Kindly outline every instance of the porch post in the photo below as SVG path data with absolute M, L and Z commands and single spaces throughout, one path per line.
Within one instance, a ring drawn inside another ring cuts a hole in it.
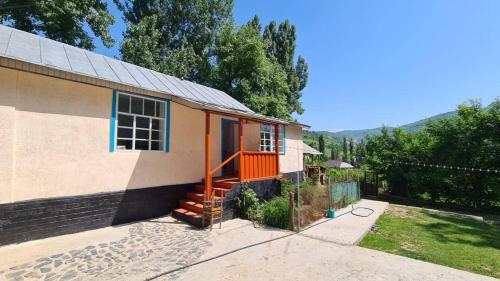
M 211 146 L 210 143 L 211 139 L 210 132 L 210 112 L 206 111 L 205 114 L 205 198 L 206 200 L 210 200 L 212 191 L 212 178 L 210 172 L 211 169 L 210 164 L 211 161 L 210 156 L 210 150 Z
M 238 142 L 239 150 L 239 181 L 242 182 L 243 180 L 243 171 L 244 167 L 243 154 L 243 141 L 244 143 L 243 134 L 243 121 L 245 121 L 241 118 L 239 118 L 238 127 L 238 132 L 239 138 Z
M 276 167 L 277 171 L 276 174 L 279 175 L 280 173 L 280 168 L 279 155 L 280 157 L 279 150 L 280 152 L 279 145 L 279 125 L 277 124 L 274 125 L 275 131 L 275 145 L 276 163 Z

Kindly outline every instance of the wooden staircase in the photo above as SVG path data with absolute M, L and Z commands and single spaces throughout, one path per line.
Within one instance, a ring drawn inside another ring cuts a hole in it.
M 185 221 L 197 227 L 203 227 L 203 201 L 205 197 L 205 191 L 204 178 L 201 183 L 196 184 L 194 192 L 188 192 L 185 200 L 179 200 L 179 208 L 175 209 L 172 214 L 175 218 Z M 213 190 L 215 193 L 215 200 L 223 199 L 225 194 L 233 188 L 234 184 L 239 183 L 238 177 L 220 177 L 218 178 L 213 178 L 212 182 Z

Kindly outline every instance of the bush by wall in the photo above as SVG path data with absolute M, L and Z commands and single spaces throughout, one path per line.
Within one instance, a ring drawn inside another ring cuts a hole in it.
M 288 202 L 288 196 L 278 196 L 273 198 L 269 201 L 265 202 L 262 207 L 262 222 L 269 226 L 276 227 L 284 229 L 287 229 L 289 225 Z

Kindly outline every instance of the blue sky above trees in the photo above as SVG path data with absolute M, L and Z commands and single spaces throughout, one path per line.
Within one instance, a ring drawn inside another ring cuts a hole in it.
M 309 81 L 302 98 L 305 114 L 296 117 L 302 122 L 311 124 L 315 130 L 359 129 L 377 127 L 383 124 L 391 126 L 400 125 L 437 114 L 455 109 L 456 105 L 472 98 L 481 99 L 486 106 L 500 93 L 500 1 L 444 0 L 394 1 L 387 0 L 367 1 L 290 1 L 281 0 L 235 1 L 235 21 L 240 24 L 245 23 L 257 13 L 263 26 L 273 19 L 280 22 L 288 18 L 297 28 L 297 53 L 305 57 L 309 65 Z M 115 6 L 109 0 L 111 13 L 117 17 L 117 23 L 110 29 L 117 42 L 114 48 L 107 49 L 98 41 L 96 51 L 109 56 L 117 57 L 121 34 L 125 27 Z

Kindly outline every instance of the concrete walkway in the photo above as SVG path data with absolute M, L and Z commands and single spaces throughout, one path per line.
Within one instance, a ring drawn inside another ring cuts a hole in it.
M 387 205 L 383 203 L 372 201 L 362 201 L 358 206 L 369 206 L 375 210 L 375 214 L 367 218 L 347 214 L 315 226 L 299 234 L 283 230 L 260 227 L 255 229 L 250 221 L 236 219 L 223 223 L 223 228 L 212 231 L 194 229 L 169 217 L 125 225 L 24 243 L 0 248 L 0 280 L 144 280 L 170 270 L 170 274 L 158 276 L 157 280 L 345 280 L 496 280 L 482 276 L 433 264 L 363 248 L 343 245 L 356 243 Z M 197 262 L 200 264 L 179 270 L 175 270 Z
M 381 214 L 383 214 L 388 206 L 387 202 L 368 200 L 363 199 L 355 204 L 335 212 L 335 219 L 321 219 L 308 228 L 305 228 L 300 234 L 304 236 L 344 245 L 353 245 L 358 244 L 371 229 Z

